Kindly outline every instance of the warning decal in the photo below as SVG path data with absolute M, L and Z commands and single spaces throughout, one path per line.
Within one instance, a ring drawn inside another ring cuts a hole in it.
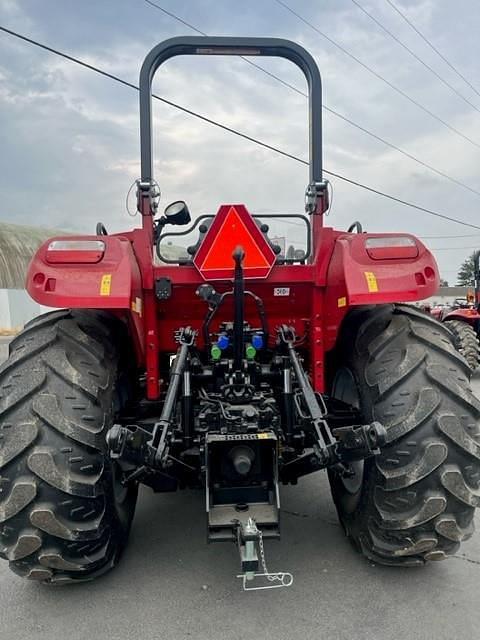
M 222 205 L 213 220 L 198 250 L 193 259 L 193 263 L 204 279 L 233 279 L 234 273 L 234 263 L 233 254 L 236 248 L 241 246 L 244 252 L 243 269 L 245 278 L 267 278 L 276 260 L 276 255 L 259 225 L 249 213 L 244 205 Z
M 100 295 L 103 296 L 109 296 L 111 291 L 111 282 L 112 278 L 111 274 L 104 274 L 102 277 L 100 285 Z
M 368 290 L 371 293 L 378 292 L 378 285 L 376 277 L 374 273 L 372 272 L 364 272 L 365 277 L 367 282 Z

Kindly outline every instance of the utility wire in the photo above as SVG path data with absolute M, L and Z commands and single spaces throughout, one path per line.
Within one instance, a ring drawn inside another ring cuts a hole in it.
M 351 0 L 354 5 L 355 5 L 381 29 L 429 71 L 439 80 L 454 93 L 467 104 L 478 112 L 480 113 L 480 109 L 446 80 L 434 69 L 429 65 L 394 34 L 379 20 L 363 7 L 358 0 Z
M 468 250 L 477 249 L 480 247 L 476 246 L 464 246 L 462 247 L 445 247 L 431 248 L 432 253 L 433 252 L 439 251 L 454 250 L 463 250 L 461 251 Z
M 424 236 L 419 236 L 420 239 L 446 239 L 465 238 L 469 238 L 480 237 L 476 234 L 468 234 L 464 235 L 446 235 Z
M 151 0 L 144 0 L 147 4 L 156 9 L 192 30 L 200 35 L 207 37 L 208 34 L 190 23 Z M 305 97 L 309 97 L 305 93 L 293 85 L 272 73 L 263 67 L 244 56 L 237 56 L 251 66 L 261 71 L 272 78 L 281 83 L 288 88 Z
M 418 35 L 449 67 L 459 77 L 480 97 L 480 93 L 474 85 L 451 63 L 432 43 L 413 23 L 391 0 L 386 0 L 386 1 Z
M 383 82 L 397 93 L 436 120 L 451 131 L 476 147 L 480 149 L 480 144 L 475 141 L 451 125 L 405 92 L 358 58 L 344 47 L 319 29 L 300 14 L 298 13 L 282 0 L 273 0 L 278 4 L 284 8 L 293 15 L 345 54 L 356 62 L 370 73 Z
M 309 162 L 290 153 L 216 121 L 185 107 L 152 93 L 152 97 L 166 104 L 203 121 L 274 152 L 308 166 Z M 480 230 L 480 226 L 443 214 L 376 189 L 340 174 L 324 169 L 324 173 L 350 184 L 413 209 L 421 211 L 430 215 L 472 228 Z M 139 91 L 138 86 L 82 60 L 27 37 L 0 25 L 0 30 L 14 37 L 61 57 L 130 88 Z
M 323 104 L 323 109 L 352 126 L 415 162 L 440 176 L 480 197 L 480 192 L 472 187 L 425 162 L 362 126 L 345 116 Z M 238 56 L 245 62 L 304 97 L 308 98 L 307 94 L 268 70 L 244 56 Z M 144 2 L 192 30 L 197 33 L 203 36 L 209 35 L 177 15 L 151 0 L 144 0 Z

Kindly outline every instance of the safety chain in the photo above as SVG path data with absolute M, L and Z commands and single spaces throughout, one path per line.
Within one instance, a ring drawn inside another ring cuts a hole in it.
M 260 557 L 263 570 L 266 577 L 268 581 L 273 582 L 277 580 L 279 581 L 283 581 L 283 574 L 271 574 L 268 572 L 265 555 L 263 539 L 263 533 L 257 527 L 258 537 L 258 544 L 260 553 Z

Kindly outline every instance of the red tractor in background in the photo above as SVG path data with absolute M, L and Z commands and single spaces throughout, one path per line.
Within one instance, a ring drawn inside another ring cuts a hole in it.
M 446 325 L 452 333 L 454 338 L 454 343 L 459 352 L 465 357 L 472 371 L 476 370 L 480 363 L 480 313 L 479 309 L 480 305 L 480 251 L 476 251 L 473 256 L 474 274 L 474 293 L 467 293 L 466 299 L 456 299 L 450 308 L 432 309 L 432 315 L 438 320 Z
M 322 111 L 320 74 L 312 56 L 294 42 L 270 38 L 178 37 L 159 44 L 147 55 L 140 73 L 141 178 L 137 181 L 137 205 L 143 227 L 109 236 L 101 223 L 95 235 L 52 238 L 40 248 L 30 264 L 26 287 L 35 301 L 58 309 L 34 320 L 10 344 L 10 357 L 0 368 L 0 553 L 18 575 L 50 584 L 92 579 L 114 566 L 126 545 L 140 482 L 158 492 L 197 487 L 205 493 L 208 542 L 230 541 L 238 546 L 244 586 L 288 586 L 293 580 L 288 572 L 268 573 L 263 542 L 280 536 L 280 484 L 296 484 L 302 476 L 326 468 L 341 524 L 358 549 L 374 562 L 410 567 L 450 556 L 473 531 L 473 511 L 478 504 L 480 469 L 479 403 L 470 392 L 467 363 L 455 352 L 447 326 L 396 300 L 417 301 L 433 295 L 440 281 L 434 257 L 418 238 L 406 233 L 353 233 L 322 226 L 328 204 L 327 185 L 322 176 Z M 184 256 L 175 260 L 161 253 L 166 236 L 185 235 L 165 228 L 190 224 L 190 213 L 184 201 L 172 203 L 157 217 L 158 190 L 152 174 L 151 89 L 153 75 L 162 62 L 176 55 L 280 56 L 294 62 L 305 74 L 309 88 L 310 160 L 304 215 L 298 214 L 307 232 L 307 249 L 283 256 L 269 236 L 268 216 L 253 215 L 241 204 L 223 204 L 216 215 L 201 216 L 188 228 L 198 238 Z

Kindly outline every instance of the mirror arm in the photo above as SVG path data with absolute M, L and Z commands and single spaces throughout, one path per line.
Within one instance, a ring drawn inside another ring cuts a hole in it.
M 157 241 L 163 230 L 163 227 L 168 223 L 168 219 L 164 216 L 162 216 L 162 217 L 155 221 L 154 225 L 153 244 L 155 245 Z

